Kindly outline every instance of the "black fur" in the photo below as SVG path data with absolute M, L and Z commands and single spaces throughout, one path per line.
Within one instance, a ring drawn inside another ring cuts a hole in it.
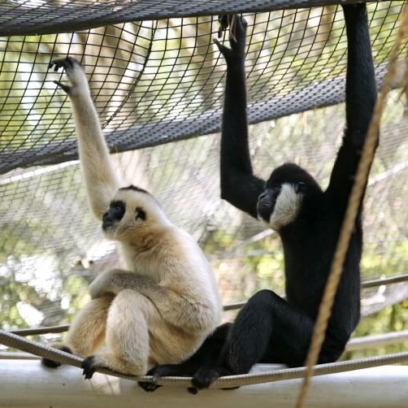
M 77 65 L 81 66 L 81 65 L 78 61 L 73 58 L 68 56 L 64 58 L 51 61 L 49 64 L 49 68 L 55 67 L 54 68 L 55 73 L 61 67 L 68 71 L 73 69 L 75 65 Z M 72 87 L 64 84 L 59 81 L 52 81 L 61 88 L 68 94 L 71 92 Z
M 102 217 L 102 228 L 104 231 L 113 226 L 114 224 L 122 219 L 126 211 L 126 203 L 123 201 L 119 200 L 115 200 L 110 203 L 109 207 Z
M 343 140 L 333 167 L 328 188 L 324 192 L 311 175 L 295 164 L 285 164 L 274 170 L 266 183 L 253 174 L 248 145 L 248 133 L 246 111 L 245 60 L 245 21 L 237 19 L 235 30 L 236 41 L 230 37 L 230 49 L 216 42 L 227 63 L 227 71 L 221 145 L 221 196 L 233 205 L 254 217 L 258 216 L 258 200 L 261 195 L 285 182 L 296 185 L 295 190 L 304 193 L 302 204 L 295 220 L 279 229 L 284 251 L 286 286 L 286 301 L 270 290 L 263 290 L 255 294 L 239 313 L 231 329 L 217 362 L 214 364 L 203 356 L 202 367 L 193 375 L 193 385 L 198 389 L 207 387 L 220 375 L 246 373 L 258 362 L 283 363 L 291 367 L 300 366 L 304 364 L 320 302 L 330 268 L 366 134 L 372 115 L 377 95 L 365 4 L 343 5 L 347 31 L 348 51 L 346 95 L 346 124 Z M 336 361 L 342 353 L 349 338 L 360 319 L 360 261 L 362 250 L 362 202 L 360 208 L 346 256 L 342 275 L 318 363 L 326 363 Z M 188 375 L 192 367 L 186 367 L 188 361 L 180 365 L 178 375 Z M 276 199 L 266 194 L 260 200 L 269 200 L 271 207 Z M 195 356 L 203 354 L 200 349 Z
M 81 368 L 83 369 L 83 375 L 85 379 L 91 379 L 96 371 L 98 367 L 95 364 L 95 358 L 94 356 L 90 356 L 86 358 L 85 358 L 81 364 Z
M 146 190 L 133 185 L 128 185 L 130 186 L 120 188 L 120 190 L 132 190 L 137 192 L 141 192 L 147 194 L 151 195 L 150 194 L 147 190 Z

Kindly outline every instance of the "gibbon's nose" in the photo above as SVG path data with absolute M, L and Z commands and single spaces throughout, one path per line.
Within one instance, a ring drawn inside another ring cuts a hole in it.
M 265 191 L 259 195 L 258 200 L 258 207 L 270 207 L 272 204 L 273 200 L 272 193 L 268 190 Z
M 111 212 L 107 211 L 103 214 L 102 219 L 102 229 L 104 230 L 113 225 L 114 223 L 114 219 L 110 213 Z
M 267 192 L 265 191 L 259 195 L 258 200 L 259 201 L 263 201 L 266 197 L 267 199 Z

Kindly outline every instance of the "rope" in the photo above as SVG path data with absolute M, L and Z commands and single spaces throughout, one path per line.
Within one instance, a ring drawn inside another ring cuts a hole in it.
M 348 203 L 348 207 L 343 222 L 338 243 L 322 300 L 320 305 L 317 319 L 315 325 L 311 343 L 306 361 L 306 369 L 305 376 L 298 397 L 296 408 L 303 408 L 305 403 L 311 377 L 321 349 L 337 288 L 340 278 L 344 261 L 360 202 L 368 177 L 370 167 L 374 156 L 375 146 L 377 142 L 380 121 L 386 97 L 391 87 L 391 81 L 395 74 L 398 52 L 402 39 L 406 33 L 408 21 L 408 8 L 405 6 L 402 12 L 400 25 L 396 40 L 392 49 L 389 68 L 387 73 L 374 109 L 374 113 L 368 130 L 355 180 Z
M 65 364 L 80 367 L 83 360 L 79 357 L 31 340 L 29 340 L 6 331 L 0 329 L 0 343 L 27 352 Z M 305 376 L 306 370 L 305 366 L 298 368 L 289 368 L 262 373 L 228 376 L 222 377 L 214 382 L 210 388 L 228 388 L 293 379 L 299 379 Z M 404 352 L 383 356 L 371 357 L 363 359 L 318 365 L 314 369 L 314 376 L 338 373 L 346 371 L 356 370 L 390 364 L 408 362 L 408 352 Z M 100 373 L 135 381 L 154 382 L 159 385 L 171 386 L 179 388 L 186 388 L 191 387 L 191 377 L 164 377 L 156 381 L 150 376 L 140 376 L 140 377 L 125 375 L 101 368 L 97 370 Z

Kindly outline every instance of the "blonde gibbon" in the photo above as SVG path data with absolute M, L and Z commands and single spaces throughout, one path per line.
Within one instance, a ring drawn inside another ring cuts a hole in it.
M 79 62 L 70 57 L 50 62 L 50 68 L 64 68 L 71 85 L 54 82 L 63 89 L 71 100 L 78 139 L 79 157 L 89 205 L 95 217 L 101 222 L 104 236 L 117 242 L 127 270 L 115 269 L 102 273 L 90 284 L 89 291 L 92 299 L 76 316 L 63 343 L 59 343 L 59 348 L 85 358 L 82 366 L 85 378 L 91 378 L 96 369 L 103 367 L 119 372 L 132 375 L 143 375 L 151 368 L 159 364 L 179 363 L 192 355 L 219 323 L 221 316 L 221 303 L 212 269 L 195 240 L 187 233 L 171 223 L 154 197 L 145 190 L 134 186 L 122 187 L 114 171 L 85 74 Z M 55 366 L 59 364 L 49 360 L 43 360 L 44 365 Z

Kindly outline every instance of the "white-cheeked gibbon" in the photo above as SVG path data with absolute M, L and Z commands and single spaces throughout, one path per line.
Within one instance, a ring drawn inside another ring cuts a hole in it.
M 214 275 L 208 262 L 195 240 L 187 233 L 171 223 L 154 197 L 145 190 L 133 186 L 123 187 L 114 171 L 102 132 L 98 115 L 94 106 L 86 77 L 80 63 L 71 57 L 50 62 L 50 67 L 65 69 L 70 85 L 55 81 L 67 94 L 71 100 L 78 139 L 79 157 L 89 205 L 94 215 L 102 224 L 102 229 L 106 237 L 117 242 L 127 270 L 114 269 L 101 274 L 90 284 L 89 291 L 92 299 L 76 316 L 63 342 L 59 348 L 85 358 L 82 366 L 85 378 L 91 378 L 97 368 L 102 367 L 130 375 L 142 375 L 155 365 L 181 362 L 193 354 L 220 321 L 222 308 Z M 59 364 L 49 360 L 43 360 L 44 365 L 55 366 Z M 100 347 L 105 341 L 105 347 Z

